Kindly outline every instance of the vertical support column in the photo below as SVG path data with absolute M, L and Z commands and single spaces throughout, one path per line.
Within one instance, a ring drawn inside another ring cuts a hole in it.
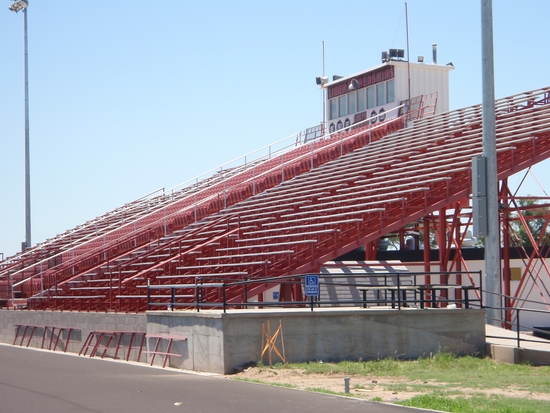
M 373 241 L 369 242 L 365 245 L 365 260 L 367 261 L 376 260 L 377 243 L 378 242 Z
M 257 297 L 258 297 L 258 303 L 263 303 L 264 301 L 264 292 L 260 292 L 262 293 L 259 293 Z M 264 307 L 260 305 L 258 307 L 259 309 L 263 309 Z
M 455 207 L 458 212 L 454 215 L 457 216 L 455 231 L 455 238 L 457 241 L 457 247 L 455 253 L 455 268 L 457 272 L 455 282 L 458 285 L 462 285 L 462 276 L 460 273 L 462 270 L 462 242 L 464 238 L 460 217 L 461 206 L 460 202 L 457 202 Z M 462 300 L 462 289 L 456 289 L 455 292 L 455 298 L 458 302 L 457 303 L 457 307 L 461 307 L 462 305 L 460 301 Z M 468 290 L 463 293 L 468 295 Z
M 443 272 L 447 270 L 446 255 L 447 257 L 447 248 L 446 225 L 446 208 L 440 208 L 439 213 L 438 243 L 439 249 L 439 263 L 440 271 Z M 443 276 L 440 276 L 440 282 L 443 283 Z
M 431 272 L 431 255 L 430 232 L 430 222 L 428 217 L 424 217 L 423 223 L 424 235 L 423 233 L 424 253 L 424 272 Z M 424 284 L 431 284 L 431 275 L 424 275 Z
M 400 249 L 402 252 L 405 248 L 405 232 L 404 228 L 401 228 L 399 231 L 399 241 Z
M 441 208 L 439 211 L 439 229 L 438 227 L 439 235 L 439 266 L 441 272 L 446 272 L 448 269 L 447 240 L 447 235 L 446 208 Z M 439 279 L 439 284 L 443 285 L 448 284 L 447 275 L 445 274 L 440 274 Z M 443 289 L 440 293 L 444 301 L 447 297 L 447 290 Z M 433 298 L 435 298 L 436 290 L 432 290 Z M 432 300 L 433 304 L 436 300 Z
M 510 301 L 511 291 L 511 277 L 510 254 L 510 224 L 508 210 L 504 210 L 502 215 L 503 237 L 503 258 L 504 296 L 504 307 L 508 309 L 511 305 Z M 502 194 L 504 197 L 503 202 L 508 206 L 508 190 L 507 179 L 502 180 Z M 505 323 L 504 327 L 511 330 L 511 310 L 505 310 Z
M 510 230 L 508 213 L 507 212 L 503 214 L 503 262 L 504 294 L 504 308 L 510 308 L 510 302 L 511 288 L 510 284 L 511 282 L 510 249 L 510 245 L 509 230 Z M 505 310 L 505 328 L 509 329 L 512 327 L 509 323 L 511 320 L 511 314 L 510 310 Z
M 482 80 L 483 98 L 482 102 L 483 130 L 483 155 L 487 161 L 487 220 L 488 232 L 485 238 L 485 271 L 486 285 L 485 303 L 487 310 L 487 323 L 499 326 L 501 317 L 500 312 L 500 239 L 498 207 L 498 189 L 496 143 L 494 76 L 493 35 L 492 0 L 481 0 L 482 52 Z
M 293 289 L 293 295 L 294 301 L 301 301 L 304 299 L 302 291 L 302 285 L 299 278 L 292 281 L 294 282 Z

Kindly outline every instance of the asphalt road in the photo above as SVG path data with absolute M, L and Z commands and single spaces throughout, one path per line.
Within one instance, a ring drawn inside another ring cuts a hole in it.
M 301 412 L 330 413 L 338 412 L 385 413 L 402 413 L 419 410 L 347 398 L 243 382 L 221 378 L 174 371 L 133 364 L 23 348 L 0 344 L 0 413 L 26 413 L 30 412 L 53 413 L 78 413 L 82 412 L 107 413 L 199 413 L 203 412 L 268 413 Z

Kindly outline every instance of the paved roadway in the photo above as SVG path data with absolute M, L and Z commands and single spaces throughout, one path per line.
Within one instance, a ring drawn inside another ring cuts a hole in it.
M 348 398 L 300 391 L 278 387 L 267 386 L 215 377 L 187 373 L 133 364 L 23 348 L 0 344 L 0 413 L 25 413 L 29 412 L 58 413 L 126 413 L 201 413 L 222 412 L 259 413 L 309 412 L 322 413 L 346 412 L 353 413 L 405 413 L 418 410 Z

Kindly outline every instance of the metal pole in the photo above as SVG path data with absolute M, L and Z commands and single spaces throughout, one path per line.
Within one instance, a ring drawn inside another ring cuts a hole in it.
M 492 9 L 492 0 L 482 0 L 481 14 L 482 20 L 482 83 L 483 97 L 482 101 L 483 117 L 483 154 L 487 162 L 486 185 L 487 191 L 487 219 L 488 233 L 485 239 L 485 266 L 486 288 L 488 293 L 486 297 L 488 323 L 499 326 L 500 314 L 500 259 L 500 236 L 498 202 L 498 189 L 495 124 L 495 111 L 493 38 Z
M 326 88 L 322 88 L 323 116 L 323 129 L 326 134 Z M 325 54 L 324 41 L 322 41 L 322 76 L 325 77 Z
M 150 279 L 148 279 L 147 282 L 147 310 L 150 310 L 151 297 L 150 290 Z
M 518 308 L 517 307 L 516 312 L 517 312 L 516 319 L 517 338 L 517 347 L 519 348 L 521 347 L 520 332 L 520 309 Z
M 26 228 L 25 247 L 27 248 L 31 246 L 31 214 L 30 191 L 30 160 L 29 137 L 29 97 L 28 74 L 28 48 L 27 25 L 27 13 L 28 7 L 23 10 L 24 14 L 24 47 L 25 69 L 25 216 Z
M 10 284 L 9 282 L 10 288 L 11 304 L 12 308 L 16 308 L 14 300 L 14 296 L 13 281 L 13 274 L 10 274 Z
M 8 10 L 18 13 L 19 11 L 23 11 L 24 17 L 24 69 L 25 91 L 25 240 L 22 244 L 22 251 L 31 246 L 31 218 L 30 195 L 30 161 L 29 138 L 29 103 L 28 80 L 28 55 L 27 16 L 28 0 L 14 0 Z
M 405 3 L 406 25 L 407 50 L 407 63 L 408 85 L 408 98 L 409 104 L 410 106 L 411 92 L 411 88 L 410 67 L 410 55 L 409 40 L 409 36 L 408 15 L 408 5 L 406 1 Z

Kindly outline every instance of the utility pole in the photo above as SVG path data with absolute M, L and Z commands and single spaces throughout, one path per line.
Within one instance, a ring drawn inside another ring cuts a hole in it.
M 492 325 L 500 325 L 501 320 L 500 279 L 500 234 L 496 145 L 495 106 L 494 76 L 493 35 L 492 0 L 481 0 L 482 34 L 482 85 L 483 97 L 482 102 L 483 144 L 483 156 L 486 161 L 487 221 L 487 234 L 485 238 L 485 304 L 487 308 L 487 322 Z

